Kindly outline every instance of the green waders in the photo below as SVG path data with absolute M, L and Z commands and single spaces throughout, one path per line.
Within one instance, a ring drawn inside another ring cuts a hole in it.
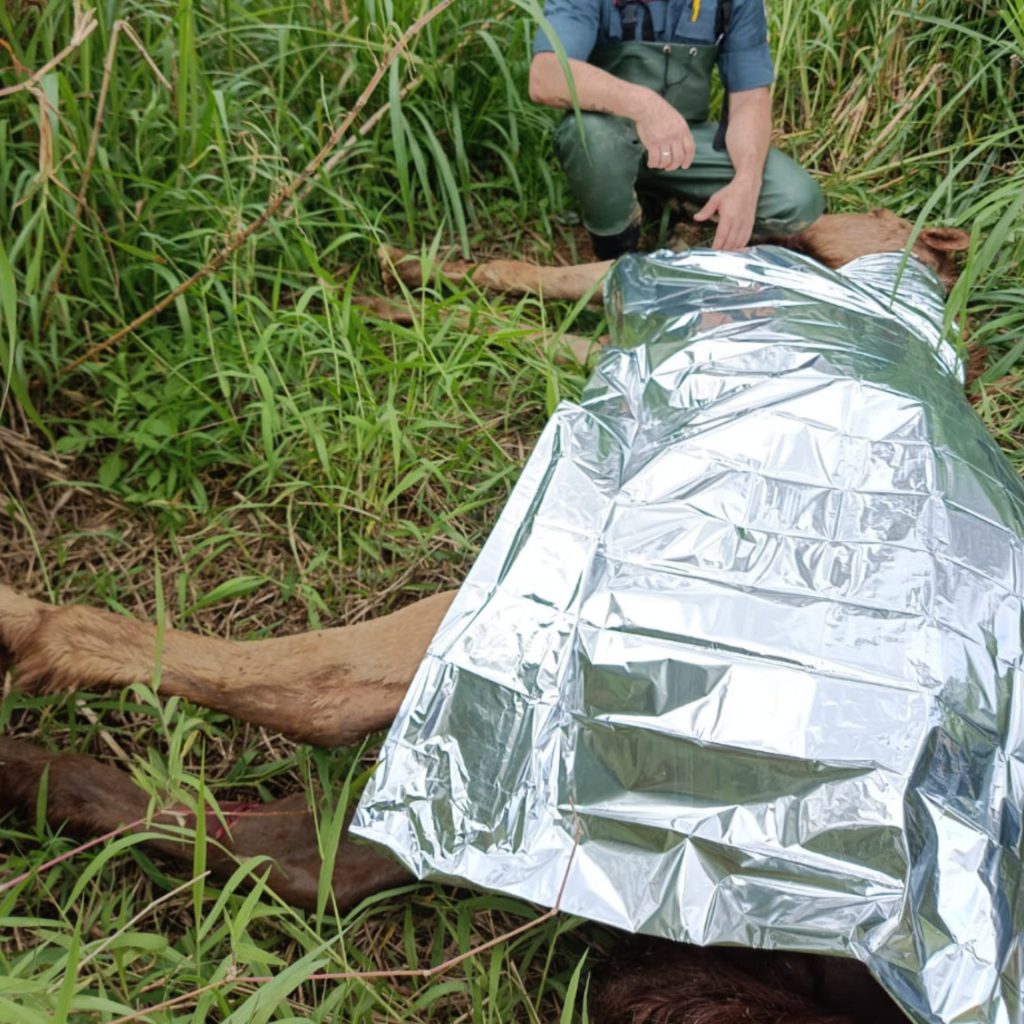
M 712 71 L 719 51 L 716 44 L 637 42 L 610 44 L 593 52 L 591 62 L 619 78 L 648 87 L 664 97 L 688 121 L 697 149 L 691 167 L 672 171 L 648 169 L 645 151 L 631 119 L 591 112 L 569 113 L 555 132 L 555 148 L 573 193 L 581 205 L 584 226 L 595 236 L 614 236 L 626 230 L 638 215 L 636 188 L 702 207 L 713 193 L 733 180 L 735 171 L 726 151 L 713 148 L 719 123 L 708 121 Z M 796 233 L 818 218 L 824 210 L 823 193 L 803 168 L 773 147 L 768 154 L 756 214 L 755 233 L 781 235 Z

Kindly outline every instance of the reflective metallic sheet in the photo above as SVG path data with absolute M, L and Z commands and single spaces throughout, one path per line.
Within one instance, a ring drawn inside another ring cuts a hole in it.
M 578 404 L 558 408 L 422 665 L 363 798 L 353 832 L 389 847 L 419 876 L 463 881 L 552 906 L 566 878 L 562 909 L 625 928 L 702 944 L 725 943 L 842 954 L 862 959 L 912 1019 L 922 1022 L 1022 1022 L 1024 738 L 1024 487 L 963 398 L 956 354 L 944 335 L 942 288 L 927 268 L 894 254 L 866 257 L 835 273 L 785 250 L 765 247 L 738 254 L 706 251 L 627 258 L 616 265 L 606 290 L 614 337 Z

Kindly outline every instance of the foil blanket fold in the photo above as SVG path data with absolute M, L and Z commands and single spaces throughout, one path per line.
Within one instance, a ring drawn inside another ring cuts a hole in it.
M 897 254 L 865 257 L 834 273 L 781 248 L 759 247 L 740 254 L 703 251 L 621 259 L 605 287 L 613 339 L 578 403 L 558 407 L 420 668 L 358 809 L 352 832 L 390 848 L 418 876 L 466 882 L 552 906 L 562 909 L 620 927 L 700 944 L 736 944 L 853 956 L 863 960 L 909 1017 L 918 1022 L 1024 1022 L 1024 900 L 1021 815 L 1024 808 L 1024 486 L 962 396 L 959 359 L 944 332 L 942 287 L 928 269 Z

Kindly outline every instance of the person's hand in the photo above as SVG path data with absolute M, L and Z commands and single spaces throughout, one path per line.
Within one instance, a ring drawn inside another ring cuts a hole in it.
M 689 167 L 693 161 L 695 146 L 692 134 L 685 118 L 666 101 L 652 92 L 652 100 L 635 120 L 638 136 L 647 153 L 648 168 L 669 171 Z
M 704 206 L 694 216 L 695 221 L 702 222 L 717 214 L 717 228 L 711 248 L 718 250 L 734 250 L 747 246 L 752 234 L 760 188 L 760 182 L 734 180 L 713 194 Z

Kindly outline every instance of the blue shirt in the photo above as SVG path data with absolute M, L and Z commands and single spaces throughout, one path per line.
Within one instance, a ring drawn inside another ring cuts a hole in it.
M 770 85 L 773 80 L 773 67 L 767 40 L 767 25 L 763 0 L 734 0 L 732 14 L 720 46 L 718 60 L 719 75 L 727 92 L 737 92 Z M 595 47 L 622 40 L 621 17 L 612 0 L 545 0 L 544 13 L 565 50 L 567 57 L 586 61 Z M 649 4 L 656 41 L 710 43 L 714 41 L 718 0 L 701 0 L 697 19 L 693 20 L 693 0 L 650 0 Z M 538 28 L 533 45 L 533 53 L 554 51 L 554 47 L 543 29 Z

